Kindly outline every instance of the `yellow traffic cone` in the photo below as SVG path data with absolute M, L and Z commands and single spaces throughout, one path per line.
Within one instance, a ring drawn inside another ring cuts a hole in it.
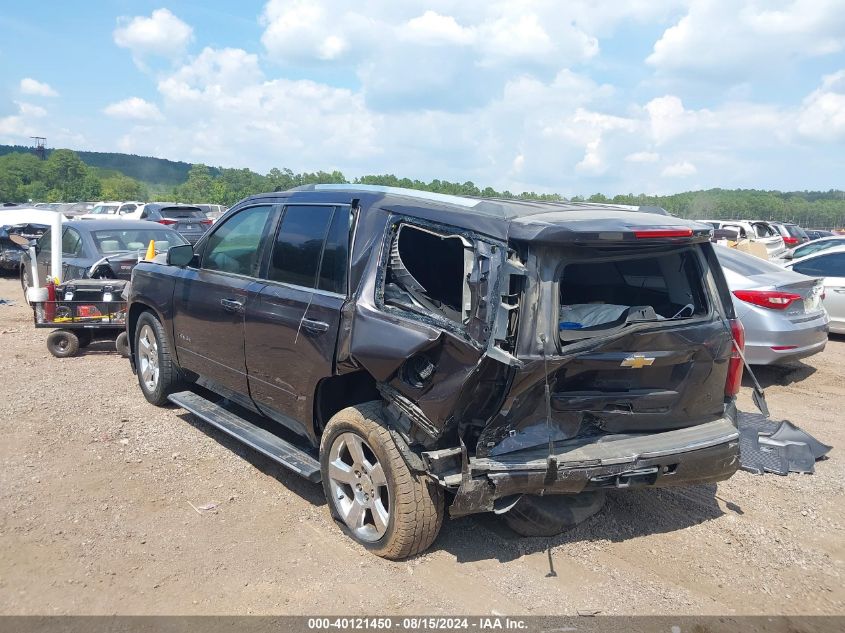
M 150 240 L 145 256 L 145 260 L 150 261 L 154 260 L 155 254 L 155 240 Z

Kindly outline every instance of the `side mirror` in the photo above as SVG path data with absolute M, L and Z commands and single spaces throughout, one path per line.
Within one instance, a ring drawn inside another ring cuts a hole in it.
M 794 251 L 790 250 L 783 254 L 783 259 L 790 260 L 794 259 Z
M 185 267 L 191 262 L 194 256 L 193 245 L 188 244 L 170 247 L 168 250 L 166 260 L 166 264 L 180 267 Z

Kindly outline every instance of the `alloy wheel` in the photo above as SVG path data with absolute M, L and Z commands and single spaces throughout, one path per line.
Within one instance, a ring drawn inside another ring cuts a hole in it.
M 362 541 L 373 542 L 383 537 L 388 528 L 392 506 L 392 500 L 384 470 L 373 450 L 361 436 L 351 432 L 346 432 L 337 436 L 331 446 L 329 457 L 329 479 L 331 495 L 330 501 L 351 532 Z
M 158 346 L 154 331 L 148 324 L 144 324 L 139 332 L 138 343 L 138 354 L 140 375 L 144 385 L 148 392 L 153 393 L 158 386 L 159 376 L 159 365 Z

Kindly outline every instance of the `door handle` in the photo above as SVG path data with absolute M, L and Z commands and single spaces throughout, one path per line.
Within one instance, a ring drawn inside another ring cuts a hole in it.
M 838 287 L 834 287 L 830 288 L 832 290 L 837 293 L 841 294 L 845 294 L 845 287 L 840 287 L 842 286 Z
M 221 305 L 225 311 L 233 313 L 238 313 L 243 312 L 243 303 L 239 301 L 230 299 L 221 299 L 220 302 Z
M 302 327 L 307 331 L 314 334 L 319 334 L 327 332 L 329 329 L 329 324 L 325 322 L 321 321 L 314 320 L 306 318 L 302 318 Z

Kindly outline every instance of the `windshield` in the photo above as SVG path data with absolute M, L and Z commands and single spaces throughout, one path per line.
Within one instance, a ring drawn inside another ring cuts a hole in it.
M 717 246 L 715 250 L 718 260 L 723 267 L 744 276 L 749 276 L 776 273 L 783 273 L 784 269 L 767 261 L 753 255 L 722 246 Z
M 175 231 L 164 228 L 151 228 L 149 229 L 132 229 L 124 230 L 118 229 L 93 231 L 92 235 L 98 251 L 101 254 L 141 250 L 147 249 L 150 241 L 154 239 L 156 251 L 163 251 L 173 246 L 188 244 L 188 241 Z
M 93 214 L 115 214 L 118 208 L 118 205 L 96 205 L 91 212 Z
M 693 318 L 707 313 L 708 306 L 704 281 L 705 274 L 696 247 L 667 249 L 648 253 L 632 252 L 616 255 L 595 252 L 595 257 L 577 260 L 565 264 L 559 282 L 559 318 L 560 338 L 563 343 L 594 335 L 600 329 L 637 321 L 657 321 Z
M 809 255 L 813 253 L 837 246 L 841 246 L 845 245 L 845 238 L 842 238 L 810 243 L 795 249 L 793 255 L 795 259 Z
M 200 208 L 174 208 L 164 208 L 160 210 L 161 217 L 174 219 L 185 218 L 199 218 L 203 219 L 206 217 Z

